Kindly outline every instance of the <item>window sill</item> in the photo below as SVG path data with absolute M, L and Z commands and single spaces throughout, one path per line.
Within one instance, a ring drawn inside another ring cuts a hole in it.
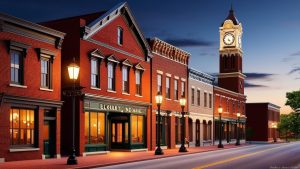
M 101 88 L 93 87 L 90 88 L 93 90 L 101 90 Z
M 123 92 L 121 93 L 124 95 L 128 95 L 129 96 L 131 94 Z
M 33 151 L 38 151 L 41 149 L 39 148 L 11 148 L 10 147 L 9 152 L 20 152 Z
M 53 89 L 43 88 L 41 86 L 40 90 L 44 91 L 53 92 Z
M 179 102 L 179 100 L 174 100 L 175 102 Z
M 115 91 L 111 90 L 107 90 L 107 92 L 114 93 L 118 93 Z
M 173 99 L 167 98 L 165 99 L 171 101 Z
M 16 84 L 14 84 L 10 83 L 9 86 L 12 87 L 25 88 L 27 88 L 27 86 Z
M 136 97 L 144 97 L 141 95 L 135 94 Z

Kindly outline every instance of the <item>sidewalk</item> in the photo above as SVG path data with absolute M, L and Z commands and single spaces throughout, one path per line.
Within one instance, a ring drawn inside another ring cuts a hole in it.
M 78 165 L 66 165 L 67 157 L 64 157 L 60 159 L 35 160 L 18 161 L 14 161 L 10 162 L 0 163 L 0 168 L 3 169 L 55 169 L 78 168 L 88 168 L 105 166 L 138 161 L 149 160 L 153 159 L 169 157 L 181 155 L 202 152 L 222 150 L 223 149 L 218 149 L 216 145 L 212 146 L 198 147 L 188 148 L 189 152 L 185 153 L 179 153 L 177 149 L 170 149 L 164 150 L 164 155 L 155 156 L 154 151 L 142 152 L 110 152 L 109 154 L 101 155 L 96 155 L 84 157 L 77 157 Z M 224 145 L 224 149 L 236 148 L 243 146 L 247 146 L 247 144 L 244 144 L 240 146 L 230 145 Z

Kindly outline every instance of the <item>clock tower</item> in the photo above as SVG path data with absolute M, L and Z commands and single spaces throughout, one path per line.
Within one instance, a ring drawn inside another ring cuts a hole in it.
M 218 82 L 219 86 L 226 89 L 237 93 L 244 94 L 244 80 L 246 76 L 243 74 L 242 67 L 242 59 L 243 55 L 242 46 L 242 25 L 237 19 L 234 14 L 232 7 L 230 8 L 229 14 L 225 20 L 221 25 L 219 29 L 220 35 L 220 46 L 219 51 L 220 63 L 219 67 L 220 71 L 218 77 Z

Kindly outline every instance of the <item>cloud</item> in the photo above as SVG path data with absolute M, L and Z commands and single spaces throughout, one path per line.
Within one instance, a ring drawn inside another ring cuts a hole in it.
M 171 39 L 173 38 L 168 38 L 163 40 L 175 46 L 180 47 L 197 47 L 201 46 L 205 47 L 209 47 L 214 45 L 214 43 L 209 41 L 202 40 L 190 39 L 185 38 L 179 39 L 181 38 L 177 38 Z
M 297 52 L 293 53 L 289 56 L 300 56 L 300 51 Z
M 283 58 L 282 61 L 283 62 L 288 62 L 296 59 L 297 56 L 300 56 L 300 51 L 296 51 L 298 52 L 293 53 L 288 56 Z
M 243 73 L 247 76 L 246 79 L 248 80 L 252 80 L 256 79 L 254 80 L 258 79 L 260 80 L 264 79 L 266 80 L 270 80 L 271 75 L 272 76 L 276 74 L 266 73 Z
M 300 74 L 300 67 L 295 67 L 288 73 L 289 75 L 297 72 L 299 72 Z
M 264 85 L 255 84 L 247 82 L 245 82 L 244 87 L 247 88 L 257 88 L 268 87 Z

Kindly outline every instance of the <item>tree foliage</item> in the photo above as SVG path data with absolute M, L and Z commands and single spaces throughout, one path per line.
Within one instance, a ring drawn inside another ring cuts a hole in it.
M 296 136 L 299 136 L 300 132 L 300 114 L 292 113 L 288 114 L 282 114 L 280 118 L 280 122 L 278 126 L 278 130 L 282 133 L 292 133 Z
M 290 106 L 295 112 L 297 108 L 300 108 L 300 89 L 297 91 L 287 92 L 286 95 L 287 100 L 285 104 L 285 105 Z

